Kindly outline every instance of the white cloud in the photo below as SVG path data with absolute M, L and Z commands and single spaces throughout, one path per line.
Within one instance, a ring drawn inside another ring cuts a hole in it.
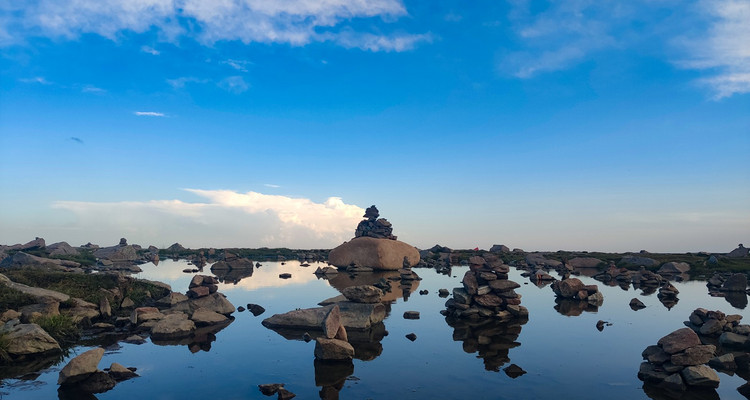
M 270 184 L 264 184 L 265 187 L 274 188 L 278 188 L 282 187 L 280 185 Z
M 345 204 L 340 198 L 332 197 L 320 204 L 308 199 L 265 194 L 254 192 L 241 193 L 227 190 L 212 190 L 184 189 L 203 198 L 206 202 L 190 203 L 179 200 L 157 200 L 141 202 L 112 202 L 108 203 L 65 201 L 56 202 L 53 207 L 71 211 L 75 216 L 74 230 L 91 235 L 106 232 L 113 237 L 127 236 L 131 243 L 168 245 L 177 241 L 189 247 L 209 246 L 226 247 L 256 247 L 331 248 L 351 238 L 358 223 L 362 218 L 364 209 L 355 205 Z M 85 242 L 93 239 L 79 238 Z
M 228 65 L 233 68 L 239 71 L 243 72 L 247 72 L 247 66 L 253 64 L 252 62 L 245 60 L 239 60 L 230 59 L 223 61 L 220 63 Z
M 0 37 L 4 31 L 21 37 L 40 36 L 75 38 L 85 33 L 93 33 L 112 39 L 126 31 L 141 33 L 156 28 L 163 40 L 175 41 L 184 36 L 194 37 L 205 44 L 211 44 L 224 40 L 238 40 L 243 42 L 282 43 L 302 45 L 321 40 L 320 31 L 334 31 L 354 19 L 373 18 L 379 17 L 384 23 L 408 14 L 401 0 L 327 0 L 323 1 L 309 0 L 270 1 L 264 0 L 218 0 L 214 1 L 194 0 L 77 0 L 73 1 L 55 0 L 31 0 L 14 7 L 13 18 L 0 19 Z M 157 55 L 157 51 L 145 45 L 141 50 Z M 399 51 L 396 45 L 391 50 Z
M 174 79 L 167 79 L 166 82 L 175 89 L 181 89 L 185 87 L 187 83 L 206 83 L 210 81 L 205 79 L 200 79 L 193 77 L 181 77 Z
M 106 91 L 106 90 L 101 88 L 90 85 L 86 85 L 82 87 L 81 91 L 85 93 L 95 93 L 99 94 L 107 92 Z
M 388 52 L 393 51 L 399 52 L 411 50 L 420 42 L 432 42 L 432 34 L 404 34 L 387 36 L 364 33 L 357 33 L 350 31 L 345 31 L 335 34 L 326 34 L 319 36 L 324 39 L 332 41 L 346 48 L 358 48 L 362 50 L 375 52 L 384 51 Z
M 160 54 L 160 52 L 152 47 L 143 45 L 141 48 L 141 51 L 150 54 L 155 55 L 155 56 Z
M 232 93 L 237 94 L 243 93 L 249 89 L 249 84 L 245 82 L 244 78 L 241 76 L 231 76 L 224 79 L 217 83 L 218 86 L 223 89 Z
M 164 117 L 166 116 L 164 113 L 148 111 L 137 111 L 133 113 L 135 114 L 133 115 L 139 116 L 143 116 L 160 117 Z
M 686 68 L 710 71 L 711 76 L 700 79 L 699 83 L 709 86 L 714 92 L 714 99 L 719 99 L 737 94 L 750 93 L 750 0 L 715 0 L 701 2 L 701 11 L 710 18 L 708 31 L 699 38 L 684 39 L 678 42 L 689 54 L 687 59 L 677 63 Z
M 27 78 L 19 79 L 20 82 L 27 83 L 36 83 L 44 85 L 51 85 L 52 83 L 48 81 L 43 77 L 34 77 L 32 78 Z

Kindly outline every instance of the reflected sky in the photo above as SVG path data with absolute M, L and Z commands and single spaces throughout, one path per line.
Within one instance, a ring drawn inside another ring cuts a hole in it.
M 509 278 L 521 284 L 522 305 L 530 310 L 529 320 L 512 339 L 515 344 L 493 360 L 492 369 L 502 361 L 499 371 L 487 370 L 487 360 L 454 336 L 454 330 L 440 313 L 446 300 L 438 296 L 438 289 L 458 287 L 467 267 L 454 267 L 450 276 L 440 275 L 433 270 L 415 269 L 420 278 L 419 289 L 406 298 L 395 296 L 383 325 L 388 335 L 377 339 L 382 348 L 365 359 L 354 359 L 352 373 L 349 365 L 330 369 L 357 377 L 319 385 L 326 366 L 316 366 L 313 360 L 314 343 L 291 339 L 260 325 L 264 318 L 298 308 L 316 307 L 319 301 L 339 295 L 338 283 L 317 278 L 313 272 L 318 266 L 300 267 L 298 262 L 289 261 L 285 264 L 268 262 L 238 283 L 220 285 L 220 289 L 235 306 L 257 303 L 266 308 L 266 312 L 256 318 L 247 311 L 233 314 L 236 319 L 212 338 L 210 349 L 193 353 L 186 345 L 157 346 L 150 342 L 140 345 L 122 343 L 106 353 L 99 367 L 104 368 L 113 362 L 137 368 L 141 377 L 120 383 L 113 391 L 96 395 L 98 399 L 128 399 L 142 397 L 164 400 L 193 398 L 266 399 L 257 388 L 257 384 L 282 382 L 301 399 L 319 399 L 322 387 L 330 392 L 334 389 L 341 399 L 517 399 L 521 398 L 630 399 L 647 399 L 637 375 L 643 349 L 665 335 L 682 327 L 692 310 L 699 307 L 744 315 L 746 320 L 750 318 L 747 311 L 733 307 L 723 298 L 709 296 L 704 282 L 677 282 L 679 302 L 670 309 L 661 304 L 656 294 L 642 295 L 640 289 L 604 285 L 587 276 L 578 276 L 586 284 L 597 284 L 605 299 L 599 309 L 570 316 L 559 313 L 552 289 L 548 286 L 539 288 L 513 268 Z M 9 380 L 0 388 L 4 399 L 57 399 L 56 379 L 63 362 L 43 372 L 33 384 L 19 385 L 19 381 Z M 157 267 L 147 263 L 138 277 L 169 282 L 175 291 L 186 291 L 192 275 L 180 271 L 192 267 L 183 261 L 164 260 Z M 746 381 L 720 372 L 721 383 L 718 392 L 722 399 L 740 399 L 736 388 Z M 513 362 L 528 372 L 513 380 L 501 370 Z M 629 303 L 634 296 L 647 306 L 639 311 L 630 310 Z M 405 311 L 420 311 L 420 320 L 410 320 L 402 318 Z M 598 319 L 613 323 L 601 332 L 596 329 Z M 88 349 L 80 346 L 64 361 Z M 285 281 L 277 276 L 285 271 L 293 277 Z M 410 333 L 418 335 L 413 342 L 404 337 Z M 343 274 L 336 282 L 349 279 Z M 211 274 L 207 266 L 202 273 Z

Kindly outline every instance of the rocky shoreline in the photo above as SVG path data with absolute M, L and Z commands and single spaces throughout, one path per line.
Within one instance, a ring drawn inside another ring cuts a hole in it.
M 529 283 L 542 287 L 549 285 L 556 296 L 555 310 L 567 316 L 596 311 L 605 301 L 597 285 L 585 285 L 572 275 L 588 275 L 605 285 L 640 288 L 645 294 L 657 292 L 663 306 L 670 308 L 678 302 L 679 292 L 672 283 L 698 275 L 707 279 L 707 294 L 724 298 L 736 308 L 747 306 L 749 258 L 743 245 L 726 254 L 701 253 L 682 255 L 579 253 L 559 252 L 529 253 L 497 244 L 489 250 L 453 250 L 440 245 L 421 251 L 395 239 L 391 224 L 379 216 L 373 205 L 349 242 L 332 250 L 240 249 L 188 249 L 176 243 L 165 249 L 128 244 L 124 238 L 115 246 L 102 247 L 89 243 L 75 248 L 62 241 L 48 246 L 41 237 L 22 245 L 0 246 L 0 292 L 5 305 L 0 311 L 0 340 L 5 361 L 3 378 L 42 370 L 60 361 L 64 348 L 76 345 L 77 336 L 111 342 L 143 343 L 147 337 L 155 344 L 181 344 L 195 352 L 209 349 L 216 333 L 233 322 L 233 313 L 246 310 L 230 303 L 218 290 L 220 282 L 234 284 L 251 277 L 262 262 L 296 259 L 302 264 L 328 260 L 331 265 L 309 270 L 341 291 L 342 296 L 322 301 L 320 307 L 294 310 L 265 318 L 261 324 L 290 340 L 315 340 L 315 379 L 325 383 L 320 391 L 335 394 L 353 370 L 352 359 L 372 360 L 382 352 L 380 341 L 388 333 L 383 323 L 393 299 L 409 297 L 419 286 L 418 268 L 431 268 L 448 276 L 456 264 L 470 267 L 456 289 L 438 291 L 439 297 L 449 297 L 442 312 L 448 325 L 455 329 L 454 340 L 461 340 L 467 352 L 477 352 L 488 370 L 497 371 L 508 362 L 508 350 L 514 347 L 529 314 L 515 290 L 521 284 L 508 279 L 509 268 L 520 270 Z M 685 331 L 644 351 L 645 362 L 638 375 L 650 389 L 681 391 L 696 387 L 713 388 L 714 380 L 707 368 L 747 370 L 750 330 L 735 316 L 699 309 L 691 315 L 686 328 L 699 338 L 698 342 Z M 104 371 L 98 369 L 101 347 L 72 359 L 60 374 L 60 390 L 71 393 L 98 393 L 112 388 L 119 381 L 137 376 L 134 371 L 115 363 Z M 187 260 L 195 267 L 182 271 L 193 275 L 188 287 L 176 291 L 162 283 L 132 278 L 129 274 L 140 271 L 139 265 L 148 262 L 157 265 L 164 257 Z M 86 296 L 55 289 L 68 280 L 92 281 Z M 67 337 L 44 329 L 49 321 L 65 321 L 78 333 Z M 295 396 L 281 384 L 263 389 L 284 399 Z M 514 363 L 503 369 L 510 378 L 526 373 Z M 674 340 L 692 345 L 678 351 L 663 347 Z M 258 304 L 247 304 L 247 310 L 257 316 L 266 311 Z M 636 297 L 629 304 L 634 311 L 646 307 Z M 406 311 L 403 319 L 420 319 L 419 311 Z M 406 338 L 414 342 L 418 337 L 412 332 Z M 212 276 L 200 273 L 209 266 Z

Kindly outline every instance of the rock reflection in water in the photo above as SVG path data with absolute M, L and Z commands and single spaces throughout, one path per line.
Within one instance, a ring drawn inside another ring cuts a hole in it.
M 644 392 L 650 399 L 657 400 L 719 400 L 720 398 L 715 389 L 694 389 L 678 392 L 664 389 L 654 385 L 646 383 L 642 388 Z
M 582 300 L 563 298 L 555 298 L 555 304 L 554 309 L 564 316 L 580 316 L 584 312 L 598 312 L 599 306 L 586 300 Z
M 471 320 L 446 317 L 446 322 L 454 329 L 453 340 L 463 342 L 463 350 L 467 353 L 478 353 L 477 357 L 483 359 L 486 370 L 498 372 L 502 366 L 510 361 L 509 350 L 521 345 L 517 340 L 521 332 L 522 326 L 528 320 L 516 320 L 509 322 L 502 322 L 492 319 L 485 319 Z
M 222 324 L 207 326 L 198 328 L 189 336 L 184 338 L 168 339 L 164 339 L 156 340 L 152 338 L 152 343 L 156 345 L 165 346 L 187 346 L 191 353 L 196 353 L 200 351 L 208 352 L 211 348 L 211 343 L 216 340 L 216 334 L 228 326 L 234 321 L 234 317 L 230 317 L 228 321 Z
M 386 333 L 385 325 L 381 321 L 366 330 L 360 330 L 348 329 L 347 334 L 349 343 L 354 349 L 355 353 L 354 358 L 365 361 L 369 361 L 379 357 L 383 350 L 383 347 L 381 342 Z M 288 340 L 303 340 L 303 335 L 307 332 L 314 342 L 316 338 L 324 336 L 322 330 L 315 330 L 292 328 L 271 327 L 269 328 Z
M 397 271 L 380 271 L 376 272 L 362 272 L 350 274 L 343 272 L 327 279 L 331 286 L 340 291 L 348 287 L 364 285 L 372 285 L 378 287 L 379 282 L 386 281 L 391 283 L 391 291 L 384 291 L 384 295 L 380 301 L 384 303 L 391 303 L 401 298 L 407 301 L 410 294 L 417 290 L 419 284 L 419 280 L 401 281 L 401 274 Z
M 745 309 L 748 304 L 748 299 L 747 295 L 743 292 L 726 292 L 724 296 L 725 300 L 732 306 L 739 309 Z
M 327 400 L 335 400 L 339 399 L 339 393 L 343 387 L 347 378 L 354 373 L 354 366 L 351 360 L 333 361 L 326 361 L 314 359 L 315 379 L 315 385 L 322 388 L 319 392 L 320 399 Z

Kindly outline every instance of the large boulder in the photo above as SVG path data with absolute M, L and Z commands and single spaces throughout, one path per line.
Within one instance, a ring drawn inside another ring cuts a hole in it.
M 83 353 L 70 360 L 68 364 L 59 372 L 58 384 L 70 384 L 81 381 L 90 375 L 98 371 L 98 365 L 105 351 L 104 348 L 99 347 Z
M 723 284 L 721 288 L 722 291 L 735 292 L 745 292 L 747 287 L 748 281 L 747 275 L 743 273 L 735 273 L 730 276 Z
M 358 286 L 353 286 L 345 288 L 340 292 L 350 301 L 360 303 L 376 303 L 380 302 L 383 295 L 383 291 L 376 287 L 369 285 L 362 285 Z
M 316 359 L 323 360 L 351 360 L 354 356 L 354 348 L 348 342 L 337 339 L 331 339 L 323 337 L 316 338 L 316 343 L 314 353 Z
M 0 267 L 9 267 L 32 266 L 36 267 L 41 266 L 64 267 L 69 267 L 76 268 L 81 266 L 81 264 L 73 261 L 47 258 L 35 256 L 19 251 L 12 256 L 6 258 L 0 262 Z
M 410 266 L 416 266 L 420 259 L 419 251 L 414 247 L 406 243 L 396 240 L 388 239 L 380 239 L 368 237 L 359 237 L 346 242 L 330 251 L 328 258 L 329 263 L 338 267 L 346 267 L 354 264 L 380 270 L 397 270 L 404 267 L 404 258 L 406 258 Z
M 575 258 L 568 260 L 567 264 L 574 268 L 592 268 L 597 267 L 604 262 L 598 258 L 590 257 L 575 257 Z
M 12 356 L 23 356 L 40 354 L 45 353 L 53 353 L 60 352 L 61 349 L 57 341 L 53 338 L 37 324 L 19 324 L 6 332 L 5 339 L 7 343 L 6 351 Z
M 50 255 L 59 255 L 57 256 L 66 255 L 77 255 L 80 253 L 79 250 L 71 246 L 66 242 L 59 242 L 50 245 L 46 247 Z
M 126 261 L 133 261 L 138 259 L 137 249 L 132 245 L 118 245 L 116 246 L 107 247 L 98 249 L 94 252 L 94 256 L 101 259 L 106 259 L 114 262 L 117 261 L 121 262 Z
M 167 315 L 156 323 L 153 327 L 151 331 L 152 338 L 158 340 L 162 340 L 180 338 L 190 336 L 195 331 L 196 327 L 193 321 L 189 319 L 187 315 L 183 313 L 175 313 Z
M 667 275 L 678 275 L 690 271 L 690 265 L 684 262 L 667 262 L 662 265 L 657 272 L 658 274 Z
M 7 276 L 0 274 L 0 284 L 4 285 L 11 289 L 30 295 L 39 299 L 50 298 L 60 302 L 64 302 L 70 299 L 69 295 L 51 290 L 29 286 L 11 281 Z

